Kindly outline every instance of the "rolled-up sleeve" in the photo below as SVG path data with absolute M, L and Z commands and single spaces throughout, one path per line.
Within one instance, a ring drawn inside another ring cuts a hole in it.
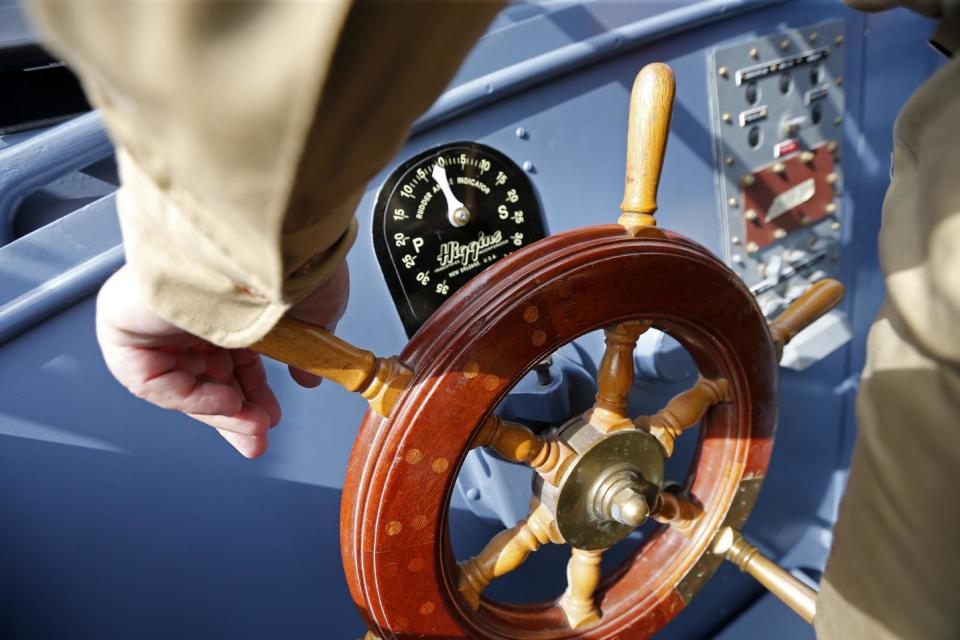
M 241 347 L 260 339 L 291 306 L 322 282 L 344 258 L 356 235 L 355 210 L 366 184 L 398 150 L 412 122 L 440 93 L 501 3 L 355 2 L 344 0 L 308 2 L 166 2 L 34 0 L 31 12 L 48 45 L 78 72 L 92 102 L 101 110 L 115 144 L 122 183 L 117 203 L 127 258 L 151 306 L 162 316 L 186 330 L 225 347 Z

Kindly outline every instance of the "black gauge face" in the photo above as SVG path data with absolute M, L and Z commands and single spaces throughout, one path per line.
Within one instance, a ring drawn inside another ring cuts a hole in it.
M 408 336 L 412 335 L 439 306 L 470 279 L 501 258 L 545 236 L 539 205 L 526 174 L 505 155 L 488 146 L 469 142 L 459 142 L 437 147 L 412 158 L 397 168 L 386 181 L 379 194 L 373 221 L 374 246 L 380 266 Z

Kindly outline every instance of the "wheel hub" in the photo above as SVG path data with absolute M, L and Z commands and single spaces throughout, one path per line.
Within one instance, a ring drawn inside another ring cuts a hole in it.
M 546 483 L 538 476 L 534 484 L 534 493 L 556 519 L 560 533 L 568 544 L 580 549 L 593 550 L 606 548 L 625 538 L 648 518 L 663 483 L 664 467 L 664 453 L 658 441 L 646 431 L 632 429 L 604 433 L 584 416 L 565 424 L 557 435 L 577 453 L 567 465 L 556 486 Z

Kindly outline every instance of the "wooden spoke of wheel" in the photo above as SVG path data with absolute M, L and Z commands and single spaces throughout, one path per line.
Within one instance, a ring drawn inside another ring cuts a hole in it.
M 702 509 L 686 499 L 666 491 L 661 491 L 658 495 L 650 516 L 658 522 L 670 525 L 684 535 L 688 536 L 693 530 L 697 523 L 704 513 Z
M 480 594 L 495 578 L 506 574 L 518 568 L 530 554 L 549 542 L 562 543 L 563 539 L 558 530 L 554 519 L 547 507 L 534 500 L 531 504 L 531 511 L 526 520 L 521 521 L 516 525 L 495 535 L 479 554 L 459 564 L 458 590 L 465 603 L 475 610 L 479 607 Z
M 710 407 L 731 400 L 729 382 L 724 378 L 710 379 L 701 377 L 694 386 L 671 399 L 659 412 L 652 416 L 639 416 L 633 421 L 636 426 L 646 430 L 659 441 L 668 457 L 672 455 L 676 439 L 686 430 L 698 423 Z
M 598 369 L 597 379 L 598 387 L 595 404 L 590 414 L 590 423 L 602 432 L 634 427 L 627 414 L 627 397 L 632 387 L 634 367 L 633 354 L 638 338 L 651 326 L 650 322 L 633 320 L 619 323 L 605 330 L 605 351 Z
M 605 549 L 595 550 L 585 550 L 571 547 L 572 554 L 567 567 L 567 576 L 568 586 L 558 603 L 564 612 L 570 627 L 575 629 L 594 622 L 600 619 L 601 613 L 596 604 L 594 595 L 601 578 L 601 561 Z
M 782 355 L 784 347 L 801 331 L 822 316 L 838 305 L 844 295 L 845 290 L 841 283 L 832 279 L 824 279 L 813 284 L 782 313 L 770 323 L 769 327 L 776 350 L 778 358 Z
M 549 483 L 556 484 L 567 464 L 574 456 L 574 451 L 564 442 L 556 437 L 545 438 L 534 434 L 524 425 L 504 420 L 492 413 L 482 424 L 479 431 L 472 444 L 473 447 L 484 446 L 492 448 L 508 460 L 529 465 Z

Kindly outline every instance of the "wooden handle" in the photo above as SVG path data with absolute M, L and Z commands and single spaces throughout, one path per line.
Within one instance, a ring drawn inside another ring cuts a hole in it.
M 372 409 L 386 416 L 412 377 L 412 371 L 394 358 L 379 358 L 370 352 L 356 347 L 337 337 L 323 328 L 286 316 L 280 320 L 270 333 L 250 347 L 259 353 L 330 380 L 353 392 L 358 392 L 369 401 Z
M 636 77 L 631 94 L 628 128 L 625 189 L 622 207 L 621 225 L 631 228 L 626 222 L 633 222 L 635 227 L 655 224 L 653 215 L 657 208 L 657 192 L 668 136 L 675 91 L 674 75 L 670 67 L 662 63 L 653 63 L 644 67 Z
M 844 295 L 844 286 L 839 282 L 832 279 L 825 279 L 815 283 L 798 298 L 779 316 L 770 323 L 771 336 L 777 349 L 778 357 L 782 355 L 783 347 L 801 331 L 823 315 L 838 305 Z

